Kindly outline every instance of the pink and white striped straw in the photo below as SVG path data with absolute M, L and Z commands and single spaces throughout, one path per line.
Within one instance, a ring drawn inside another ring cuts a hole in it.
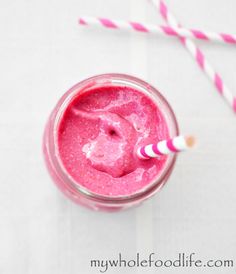
M 235 112 L 236 112 L 236 98 L 231 91 L 226 85 L 220 75 L 214 70 L 212 66 L 209 62 L 205 57 L 203 53 L 195 44 L 191 39 L 186 38 L 182 36 L 179 36 L 182 42 L 197 62 L 200 67 L 206 74 L 214 84 L 216 87 L 219 93 L 226 101 Z M 168 23 L 171 27 L 177 27 L 180 25 L 179 24 L 174 16 L 169 10 L 167 6 L 163 0 L 158 0 L 160 4 L 157 4 L 155 0 L 150 0 L 156 5 L 154 6 L 159 6 L 160 12 L 162 16 Z
M 81 16 L 78 21 L 79 24 L 89 26 L 89 25 L 99 27 L 103 27 L 113 29 L 119 29 L 131 31 L 135 31 L 139 32 L 156 34 L 175 37 L 181 36 L 196 39 L 226 43 L 231 44 L 236 44 L 236 35 L 229 34 L 223 33 L 217 33 L 210 31 L 205 31 L 193 29 L 187 29 L 182 27 L 162 26 L 158 26 L 141 22 L 137 22 L 118 20 L 106 18 L 101 18 L 86 16 Z
M 138 157 L 141 159 L 145 159 L 156 158 L 163 155 L 166 155 L 174 153 L 178 153 L 186 150 L 192 147 L 195 143 L 195 138 L 192 136 L 178 136 L 171 139 L 161 141 L 156 144 L 149 144 L 145 146 L 138 148 L 137 153 Z

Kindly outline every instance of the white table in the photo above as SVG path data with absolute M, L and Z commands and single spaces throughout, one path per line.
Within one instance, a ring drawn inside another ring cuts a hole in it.
M 133 258 L 138 251 L 145 256 L 153 251 L 162 259 L 175 259 L 179 252 L 196 253 L 195 258 L 206 259 L 234 259 L 236 265 L 236 172 L 236 117 L 220 97 L 213 86 L 198 68 L 189 55 L 176 39 L 150 36 L 143 34 L 131 34 L 106 30 L 94 30 L 77 27 L 77 17 L 81 14 L 96 15 L 127 19 L 143 20 L 152 23 L 163 23 L 160 15 L 144 0 L 114 0 L 28 1 L 0 1 L 0 67 L 1 71 L 0 94 L 0 274 L 82 274 L 99 273 L 99 270 L 90 268 L 90 259 L 115 259 L 120 251 L 125 258 Z M 140 77 L 158 87 L 172 105 L 177 115 L 182 133 L 194 133 L 198 138 L 198 147 L 193 151 L 180 156 L 173 174 L 165 188 L 156 196 L 139 208 L 115 214 L 98 213 L 79 207 L 68 200 L 55 188 L 44 166 L 41 149 L 41 137 L 47 117 L 58 99 L 66 90 L 77 82 L 87 77 L 106 72 L 117 72 L 131 74 Z M 205 0 L 168 0 L 169 5 L 186 26 L 222 31 L 235 32 L 236 20 L 235 14 L 236 0 Z M 200 42 L 203 50 L 236 94 L 236 47 Z M 235 273 L 235 268 L 204 268 L 198 269 L 180 268 L 172 269 L 162 268 L 158 269 L 113 269 L 106 273 Z

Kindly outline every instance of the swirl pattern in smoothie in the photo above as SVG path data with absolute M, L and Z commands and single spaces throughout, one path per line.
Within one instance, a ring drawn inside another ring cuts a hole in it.
M 81 94 L 78 94 L 67 107 L 60 121 L 58 133 L 58 149 L 61 160 L 65 168 L 70 175 L 77 183 L 93 193 L 108 196 L 121 196 L 133 194 L 141 190 L 155 179 L 158 175 L 166 161 L 166 156 L 162 156 L 156 159 L 144 160 L 139 160 L 135 153 L 138 147 L 165 139 L 169 137 L 168 128 L 165 120 L 162 114 L 153 100 L 143 93 L 133 88 L 122 86 L 106 86 L 98 88 L 94 88 Z

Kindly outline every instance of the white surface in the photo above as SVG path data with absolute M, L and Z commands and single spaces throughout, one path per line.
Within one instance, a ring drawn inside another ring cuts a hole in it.
M 144 255 L 153 251 L 166 259 L 175 257 L 180 252 L 196 252 L 198 257 L 205 259 L 234 259 L 236 265 L 236 197 L 236 117 L 218 95 L 214 87 L 202 73 L 186 51 L 177 40 L 151 36 L 81 28 L 77 27 L 77 17 L 81 14 L 106 16 L 127 19 L 141 19 L 151 23 L 163 23 L 160 15 L 144 0 L 126 0 L 114 1 L 97 0 L 5 1 L 1 0 L 0 5 L 0 67 L 1 71 L 0 96 L 0 274 L 60 274 L 99 273 L 89 267 L 89 260 L 96 258 L 112 259 L 121 251 L 124 257 L 131 258 L 139 251 Z M 68 200 L 55 188 L 44 166 L 41 150 L 41 138 L 46 119 L 59 97 L 70 87 L 84 78 L 105 72 L 116 72 L 132 74 L 144 79 L 158 87 L 172 105 L 177 115 L 182 133 L 194 133 L 198 138 L 198 147 L 193 151 L 180 156 L 173 174 L 165 188 L 151 200 L 139 208 L 116 214 L 109 214 L 93 212 L 77 206 Z M 236 0 L 169 0 L 168 4 L 185 26 L 203 28 L 219 31 L 235 32 L 236 20 L 235 14 Z M 232 89 L 236 90 L 236 47 L 202 43 L 198 43 Z M 137 270 L 133 269 L 116 270 L 121 273 L 235 273 L 235 269 L 180 269 Z

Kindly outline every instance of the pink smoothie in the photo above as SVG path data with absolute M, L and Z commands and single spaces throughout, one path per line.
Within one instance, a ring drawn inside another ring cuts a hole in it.
M 166 156 L 162 156 L 156 159 L 144 160 L 140 160 L 136 155 L 136 151 L 139 146 L 157 142 L 163 139 L 169 138 L 169 133 L 167 125 L 162 113 L 152 99 L 143 93 L 133 88 L 122 86 L 103 86 L 105 87 L 92 88 L 84 93 L 77 95 L 69 104 L 63 114 L 59 122 L 57 141 L 59 156 L 62 163 L 67 172 L 79 186 L 81 186 L 90 192 L 111 197 L 116 197 L 134 194 L 140 191 L 153 181 L 158 175 L 162 169 L 166 161 Z

